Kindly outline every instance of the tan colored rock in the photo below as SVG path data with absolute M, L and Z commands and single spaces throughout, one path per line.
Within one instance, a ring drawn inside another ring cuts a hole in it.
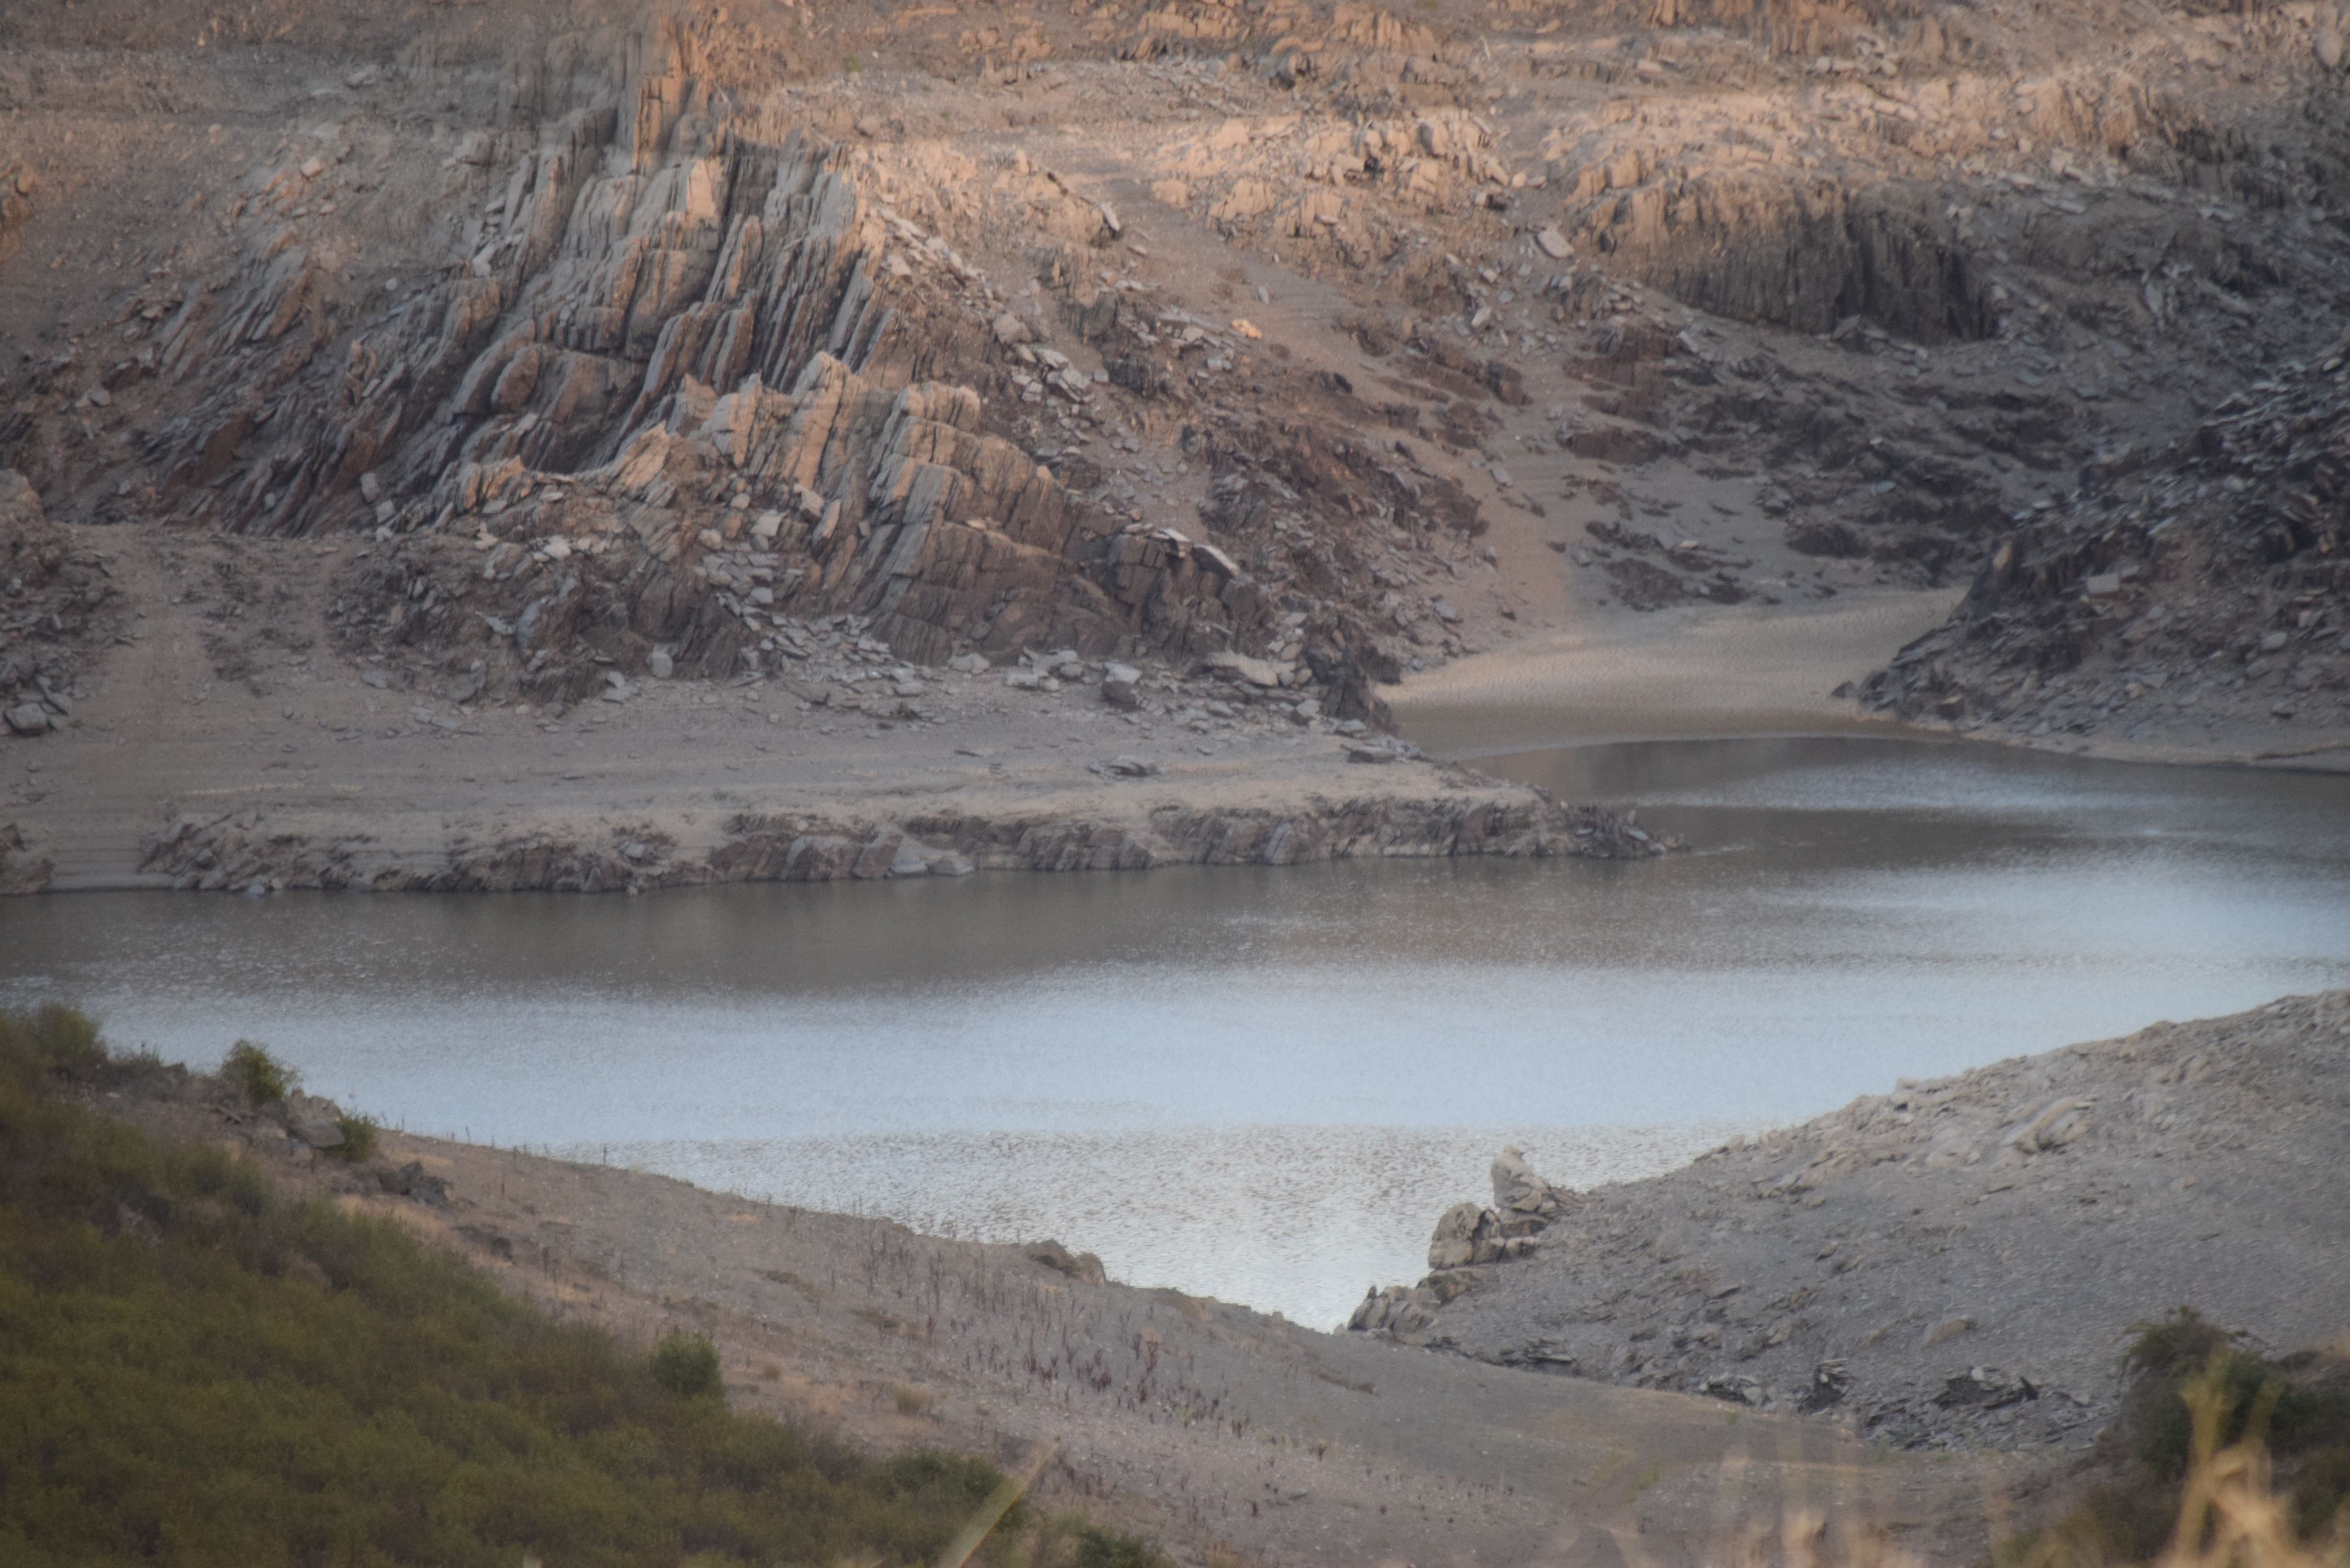
M 1432 1272 L 1468 1266 L 1474 1255 L 1476 1236 L 1485 1214 L 1478 1204 L 1463 1202 L 1448 1209 L 1439 1219 L 1428 1251 L 1428 1266 Z

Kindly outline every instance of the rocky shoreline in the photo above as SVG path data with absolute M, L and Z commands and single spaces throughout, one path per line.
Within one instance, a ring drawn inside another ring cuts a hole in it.
M 337 840 L 269 830 L 245 813 L 184 818 L 142 842 L 139 869 L 151 888 L 262 894 L 299 888 L 440 892 L 571 891 L 614 892 L 742 882 L 821 882 L 966 875 L 977 870 L 1140 870 L 1173 865 L 1280 866 L 1363 857 L 1648 858 L 1682 847 L 1680 841 L 1639 828 L 1635 811 L 1564 805 L 1541 793 L 1487 782 L 1459 794 L 1427 797 L 1313 798 L 1295 808 L 1155 805 L 1128 815 L 1093 818 L 949 812 L 914 815 L 895 824 L 747 812 L 729 820 L 717 844 L 697 850 L 654 828 L 607 833 L 600 842 L 556 832 L 525 835 L 413 857 L 387 850 L 362 833 Z M 42 891 L 49 861 L 0 858 L 0 889 Z M 19 838 L 0 828 L 0 857 Z
M 1861 1433 L 1905 1447 L 2079 1445 L 2117 1410 L 2116 1349 L 2132 1325 L 2186 1303 L 2280 1353 L 2318 1343 L 2350 1325 L 2350 1217 L 2319 1173 L 2350 1166 L 2350 991 L 2285 999 L 2231 1017 L 2148 1029 L 1874 1095 L 1805 1125 L 1722 1146 L 1669 1176 L 1578 1193 L 1551 1187 L 1509 1149 L 1492 1166 L 1493 1203 L 1457 1205 L 1439 1220 L 1421 1282 L 1372 1292 L 1353 1316 L 1354 1331 L 1509 1366 L 1704 1395 L 1767 1410 L 1826 1413 Z

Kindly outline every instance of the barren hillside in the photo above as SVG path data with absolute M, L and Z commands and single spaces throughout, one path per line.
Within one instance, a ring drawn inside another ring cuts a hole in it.
M 1495 1362 L 1588 1378 L 1702 1393 L 1742 1405 L 1825 1413 L 1854 1430 L 1905 1446 L 2082 1447 L 2119 1407 L 2119 1349 L 2133 1326 L 2189 1304 L 2280 1354 L 2332 1342 L 2350 1328 L 2350 1228 L 2328 1175 L 2349 1158 L 2350 994 L 2337 992 L 1995 1064 L 1945 1080 L 1904 1084 L 1810 1123 L 1720 1148 L 1668 1177 L 1578 1193 L 1553 1189 L 1513 1160 L 1495 1165 L 1495 1207 L 1459 1206 L 1438 1227 L 1427 1280 L 1372 1295 L 1356 1315 L 1357 1328 Z
M 368 668 L 422 701 L 558 707 L 651 678 L 790 679 L 842 628 L 912 667 L 1052 653 L 1093 687 L 1111 659 L 1216 678 L 1243 707 L 1315 731 L 1382 722 L 1381 684 L 1452 658 L 1676 606 L 1759 608 L 1987 577 L 1969 613 L 2099 505 L 2100 489 L 2212 445 L 2220 400 L 2285 397 L 2263 378 L 2342 332 L 2345 100 L 2331 6 L 1651 5 L 993 6 L 259 4 L 238 12 L 124 3 L 13 6 L 0 23 L 0 105 L 8 114 L 0 262 L 0 456 L 36 493 L 8 503 L 11 544 L 44 513 L 101 556 L 195 529 L 275 542 L 241 558 L 268 607 L 215 607 L 201 655 L 224 681 L 283 664 Z M 2196 505 L 2285 507 L 2284 544 L 2194 551 L 2188 566 L 2259 603 L 2223 616 L 2229 637 L 2317 636 L 2337 618 L 2329 486 L 2287 464 L 2278 497 L 2196 479 Z M 2328 650 L 2308 645 L 2276 701 L 2132 711 L 2131 738 L 2238 751 L 2327 743 L 2344 720 Z M 0 659 L 26 733 L 68 722 L 112 618 L 14 616 Z M 2029 689 L 1913 656 L 1867 711 L 2019 726 Z M 2153 518 L 2137 509 L 2030 578 L 2051 594 L 2119 563 Z M 279 568 L 304 538 L 342 542 L 325 574 Z

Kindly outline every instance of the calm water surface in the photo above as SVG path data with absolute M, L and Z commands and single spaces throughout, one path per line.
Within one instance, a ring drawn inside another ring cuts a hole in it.
M 1369 1283 L 1417 1277 L 1434 1214 L 1484 1189 L 1483 1165 L 1508 1140 L 1553 1177 L 1583 1183 L 1657 1171 L 1735 1131 L 1811 1115 L 1895 1081 L 2350 981 L 2350 779 L 2091 763 L 1983 748 L 1842 739 L 1632 744 L 1485 759 L 1482 765 L 1586 798 L 1640 801 L 1645 823 L 1696 840 L 1700 852 L 1644 864 L 1399 863 L 691 890 L 640 898 L 88 895 L 0 903 L 0 1001 L 68 994 L 102 1014 L 114 1039 L 208 1064 L 237 1036 L 265 1039 L 321 1091 L 409 1127 L 646 1166 L 704 1183 L 1003 1241 L 1048 1234 L 1100 1253 L 1115 1273 L 1335 1323 Z

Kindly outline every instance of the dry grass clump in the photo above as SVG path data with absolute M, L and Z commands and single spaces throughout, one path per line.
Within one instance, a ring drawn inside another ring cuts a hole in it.
M 2132 1383 L 2118 1418 L 2100 1438 L 2097 1459 L 2105 1476 L 2064 1518 L 2004 1548 L 2000 1555 L 2013 1568 L 2048 1568 L 2152 1563 L 2180 1568 L 2295 1568 L 2350 1564 L 2350 1361 L 2322 1351 L 2274 1360 L 2255 1355 L 2235 1335 L 2184 1307 L 2163 1321 L 2139 1324 L 2122 1363 Z

